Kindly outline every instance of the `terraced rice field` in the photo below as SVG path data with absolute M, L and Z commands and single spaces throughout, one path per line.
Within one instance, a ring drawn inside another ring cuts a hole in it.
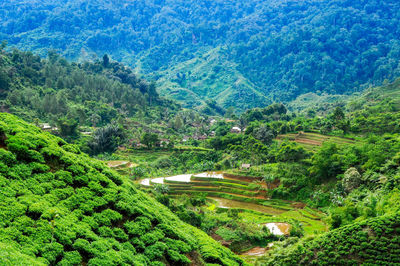
M 116 160 L 114 161 L 107 161 L 106 164 L 111 168 L 112 168 L 121 174 L 127 174 L 131 168 L 135 167 L 138 165 L 128 161 Z
M 278 140 L 282 140 L 286 139 L 286 138 L 299 144 L 308 150 L 314 151 L 318 150 L 321 145 L 325 142 L 330 142 L 335 143 L 338 145 L 354 144 L 357 142 L 356 141 L 352 139 L 333 136 L 323 135 L 318 133 L 308 132 L 301 132 L 299 133 L 292 133 L 281 135 L 280 134 L 277 138 Z
M 182 175 L 149 179 L 145 179 L 140 182 L 144 186 L 150 186 L 158 184 L 167 184 L 172 195 L 188 194 L 189 195 L 205 195 L 210 199 L 214 201 L 219 208 L 232 208 L 244 211 L 251 211 L 255 213 L 254 219 L 258 219 L 256 222 L 260 224 L 265 224 L 269 222 L 284 222 L 296 220 L 302 224 L 307 236 L 324 231 L 326 231 L 326 226 L 321 219 L 323 215 L 315 211 L 304 206 L 304 204 L 281 200 L 269 199 L 267 189 L 256 182 L 255 178 L 249 178 L 231 175 L 218 172 L 207 173 Z

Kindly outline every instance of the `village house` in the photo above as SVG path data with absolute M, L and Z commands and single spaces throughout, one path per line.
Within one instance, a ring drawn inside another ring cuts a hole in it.
M 170 143 L 170 140 L 165 138 L 161 138 L 163 139 L 160 139 L 159 144 L 159 146 L 163 148 L 167 147 Z
M 206 140 L 207 139 L 207 135 L 195 135 L 193 138 L 193 139 L 198 140 Z
M 41 125 L 41 129 L 45 131 L 51 132 L 52 131 L 58 131 L 58 128 L 57 127 L 53 127 L 48 123 L 44 123 L 42 124 Z
M 251 164 L 242 164 L 240 168 L 243 170 L 249 170 L 251 168 Z
M 238 127 L 232 127 L 230 131 L 231 133 L 235 133 L 238 134 L 242 132 L 242 130 Z

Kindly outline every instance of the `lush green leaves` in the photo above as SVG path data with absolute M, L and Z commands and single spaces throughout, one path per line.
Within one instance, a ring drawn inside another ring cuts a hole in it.
M 205 263 L 216 261 L 208 255 L 210 251 L 223 265 L 243 265 L 242 260 L 225 248 L 221 247 L 204 233 L 182 222 L 165 207 L 138 190 L 128 181 L 109 169 L 102 163 L 93 159 L 82 153 L 74 146 L 66 144 L 60 139 L 51 135 L 8 114 L 0 113 L 0 131 L 5 133 L 5 146 L 0 148 L 0 240 L 1 250 L 9 254 L 0 258 L 2 263 L 38 265 L 43 264 L 77 265 L 81 264 L 96 265 L 134 264 L 141 260 L 145 264 L 163 265 L 167 263 L 187 264 L 191 262 L 186 255 L 191 252 L 198 251 L 200 255 L 199 260 Z

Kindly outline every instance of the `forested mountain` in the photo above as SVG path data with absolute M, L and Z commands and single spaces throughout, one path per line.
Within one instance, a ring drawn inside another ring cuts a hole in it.
M 224 107 L 233 106 L 243 109 L 256 106 L 266 106 L 272 99 L 290 100 L 303 93 L 310 92 L 347 93 L 400 75 L 400 3 L 396 0 L 331 0 L 327 1 L 315 0 L 298 1 L 290 0 L 263 1 L 259 0 L 243 1 L 236 0 L 213 1 L 209 0 L 195 1 L 173 0 L 130 1 L 78 0 L 69 1 L 55 0 L 40 1 L 36 0 L 18 1 L 5 0 L 0 3 L 0 39 L 6 39 L 12 46 L 38 52 L 44 56 L 49 48 L 55 48 L 69 59 L 90 58 L 95 54 L 100 57 L 105 53 L 111 54 L 113 58 L 131 64 L 141 73 L 149 74 L 161 84 L 160 93 L 178 99 L 188 106 L 196 106 L 208 98 L 215 99 Z
M 178 111 L 179 107 L 176 103 L 160 98 L 153 83 L 148 83 L 136 76 L 131 69 L 120 63 L 110 61 L 106 54 L 101 60 L 91 63 L 85 62 L 81 64 L 69 63 L 51 50 L 47 59 L 43 59 L 29 52 L 23 52 L 16 50 L 9 52 L 4 51 L 4 45 L 0 50 L 0 104 L 1 110 L 10 112 L 31 121 L 37 120 L 43 122 L 48 122 L 56 125 L 61 123 L 70 124 L 78 123 L 82 126 L 103 126 L 120 117 L 146 117 L 156 121 L 167 118 L 162 114 Z

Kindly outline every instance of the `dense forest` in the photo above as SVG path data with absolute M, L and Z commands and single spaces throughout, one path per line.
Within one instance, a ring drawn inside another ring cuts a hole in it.
M 111 62 L 107 55 L 100 61 L 93 63 L 84 63 L 80 64 L 70 63 L 54 52 L 50 51 L 47 60 L 31 53 L 15 50 L 5 53 L 3 45 L 0 52 L 0 68 L 1 72 L 0 81 L 1 96 L 0 100 L 2 110 L 7 110 L 29 120 L 38 119 L 56 124 L 59 120 L 70 120 L 79 121 L 80 125 L 95 126 L 105 125 L 121 116 L 135 116 L 150 117 L 157 120 L 162 118 L 161 114 L 167 110 L 175 111 L 180 108 L 175 103 L 159 98 L 154 84 L 150 84 L 136 77 L 128 67 L 116 62 Z
M 163 95 L 177 99 L 187 106 L 196 106 L 208 99 L 214 99 L 224 107 L 234 106 L 240 110 L 253 107 L 262 107 L 275 100 L 290 100 L 306 92 L 347 93 L 380 83 L 387 79 L 392 80 L 400 74 L 399 14 L 400 6 L 398 1 L 311 0 L 303 1 L 236 1 L 211 1 L 207 0 L 192 2 L 178 0 L 170 1 L 117 1 L 109 2 L 100 0 L 84 1 L 39 1 L 31 0 L 22 2 L 4 1 L 0 4 L 0 38 L 21 49 L 35 51 L 44 56 L 49 49 L 55 49 L 70 59 L 92 59 L 108 53 L 115 59 L 129 64 L 161 84 L 160 91 Z

